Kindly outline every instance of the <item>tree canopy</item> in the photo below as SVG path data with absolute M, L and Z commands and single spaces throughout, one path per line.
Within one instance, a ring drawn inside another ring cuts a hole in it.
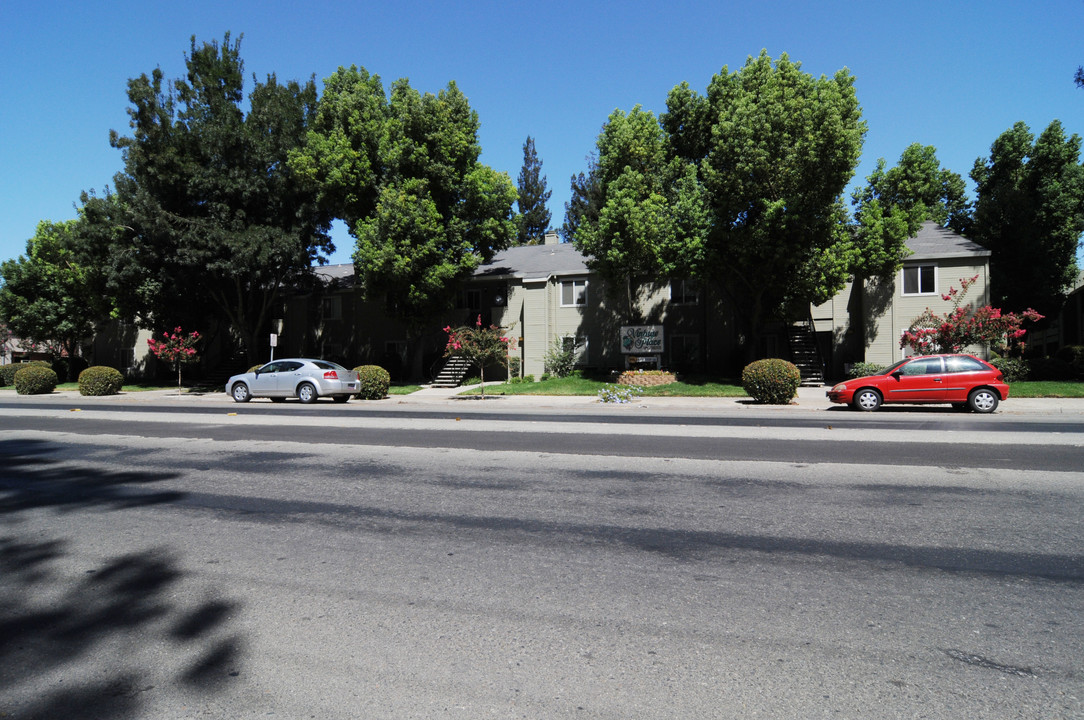
M 704 97 L 682 82 L 667 97 L 667 112 L 657 119 L 637 107 L 630 113 L 614 112 L 598 138 L 598 168 L 574 184 L 565 227 L 598 270 L 613 276 L 658 272 L 680 274 L 717 287 L 728 297 L 744 329 L 747 355 L 753 355 L 761 325 L 791 302 L 822 302 L 839 290 L 848 277 L 853 251 L 842 194 L 857 164 L 866 128 L 854 91 L 852 76 L 844 69 L 831 78 L 813 78 L 785 55 L 774 61 L 764 51 L 734 73 L 724 67 L 711 81 Z
M 523 146 L 524 159 L 517 181 L 518 198 L 517 203 L 518 214 L 517 219 L 517 243 L 522 244 L 540 241 L 550 226 L 551 214 L 546 205 L 553 192 L 547 189 L 547 177 L 541 174 L 542 161 L 537 156 L 534 139 L 528 135 Z
M 991 251 L 991 285 L 995 304 L 1015 312 L 1033 308 L 1045 315 L 1056 314 L 1077 276 L 1076 254 L 1084 227 L 1084 168 L 1080 163 L 1081 138 L 1075 134 L 1067 136 L 1060 122 L 1054 120 L 1036 139 L 1024 123 L 1018 122 L 993 142 L 989 157 L 977 159 L 971 173 L 977 193 L 971 237 Z
M 512 207 L 518 194 L 509 177 L 479 162 L 478 115 L 453 81 L 436 95 L 416 91 L 405 78 L 394 82 L 387 97 L 378 78 L 361 68 L 341 68 L 326 81 L 315 122 L 303 149 L 293 154 L 290 165 L 321 190 L 321 206 L 332 215 L 346 221 L 357 243 L 353 261 L 368 298 L 386 303 L 387 311 L 407 325 L 415 344 L 414 375 L 421 372 L 420 333 L 443 312 L 451 307 L 458 284 L 517 236 Z
M 197 44 L 194 36 L 186 59 L 187 75 L 164 86 L 160 68 L 128 82 L 131 137 L 111 132 L 111 143 L 122 151 L 125 168 L 114 180 L 129 232 L 115 248 L 112 271 L 120 278 L 139 282 L 134 296 L 141 320 L 163 326 L 201 326 L 207 316 L 230 328 L 254 360 L 258 334 L 266 329 L 280 292 L 311 272 L 311 264 L 333 250 L 327 231 L 331 219 L 318 208 L 316 190 L 290 169 L 287 159 L 303 143 L 315 112 L 317 95 L 314 81 L 279 83 L 273 74 L 254 84 L 244 111 L 244 78 L 239 39 L 232 43 L 227 32 L 223 42 Z
M 37 346 L 58 358 L 65 355 L 71 359 L 79 355 L 81 344 L 91 338 L 98 322 L 109 314 L 101 296 L 98 266 L 82 250 L 83 245 L 79 236 L 81 220 L 58 222 L 43 221 L 39 223 L 34 237 L 27 241 L 25 256 L 3 262 L 0 266 L 0 313 L 11 332 L 27 343 Z M 74 372 L 75 365 L 69 362 L 69 373 Z
M 851 193 L 854 209 L 854 251 L 851 269 L 854 274 L 867 277 L 890 275 L 896 271 L 907 253 L 906 240 L 916 234 L 923 222 L 929 220 L 962 233 L 967 231 L 970 219 L 970 205 L 966 199 L 964 181 L 960 175 L 940 167 L 934 147 L 913 143 L 904 150 L 897 165 L 887 170 L 884 158 L 879 159 L 865 186 Z

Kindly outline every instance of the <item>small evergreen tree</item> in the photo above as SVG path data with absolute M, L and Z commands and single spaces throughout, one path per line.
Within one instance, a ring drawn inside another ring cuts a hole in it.
M 546 204 L 552 193 L 547 187 L 547 177 L 541 174 L 542 161 L 537 156 L 534 139 L 528 135 L 523 147 L 524 161 L 517 180 L 518 196 L 517 207 L 519 212 L 517 244 L 527 244 L 540 239 L 549 228 L 551 216 Z

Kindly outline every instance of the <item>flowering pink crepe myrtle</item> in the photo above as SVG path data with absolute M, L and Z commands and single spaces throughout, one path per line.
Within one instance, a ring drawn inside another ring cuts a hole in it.
M 915 354 L 929 354 L 941 352 L 959 352 L 967 346 L 989 344 L 1003 354 L 1010 352 L 1022 352 L 1025 344 L 1019 340 L 1028 332 L 1021 327 L 1025 321 L 1036 322 L 1044 317 L 1030 308 L 1019 314 L 1003 313 L 1001 309 L 985 305 L 974 310 L 972 304 L 960 305 L 969 288 L 979 279 L 977 275 L 970 278 L 960 278 L 961 290 L 951 287 L 948 293 L 940 295 L 944 301 L 953 301 L 953 310 L 938 317 L 929 307 L 901 334 L 900 347 L 910 347 Z
M 512 339 L 503 333 L 503 328 L 491 324 L 488 328 L 483 327 L 480 313 L 474 325 L 457 327 L 447 326 L 443 329 L 448 335 L 444 356 L 449 357 L 456 356 L 464 358 L 479 369 L 482 382 L 482 395 L 484 398 L 484 371 L 487 364 L 499 362 L 507 362 L 508 352 L 515 347 Z
M 182 377 L 181 368 L 183 364 L 194 362 L 198 359 L 195 346 L 201 337 L 197 330 L 186 335 L 180 325 L 171 332 L 165 331 L 161 334 L 163 339 L 159 340 L 152 338 L 147 340 L 150 351 L 159 359 L 169 364 L 176 369 L 178 380 L 178 392 L 180 392 Z

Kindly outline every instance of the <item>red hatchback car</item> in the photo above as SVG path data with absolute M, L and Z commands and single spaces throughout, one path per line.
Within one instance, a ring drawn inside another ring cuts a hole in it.
M 968 409 L 981 413 L 991 413 L 1009 394 L 1009 387 L 1004 381 L 1002 373 L 987 363 L 971 355 L 963 354 L 909 357 L 893 365 L 880 374 L 854 379 L 836 385 L 826 393 L 831 402 L 849 404 L 861 411 L 875 411 L 884 403 L 950 403 L 958 409 Z

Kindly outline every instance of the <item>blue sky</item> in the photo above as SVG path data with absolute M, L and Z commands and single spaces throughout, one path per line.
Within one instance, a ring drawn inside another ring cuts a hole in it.
M 161 67 L 167 78 L 181 77 L 191 35 L 200 41 L 221 40 L 226 31 L 244 35 L 241 49 L 248 77 L 275 73 L 280 80 L 316 78 L 318 85 L 340 65 L 358 64 L 390 83 L 404 76 L 420 91 L 436 92 L 454 79 L 480 115 L 483 161 L 515 179 L 521 165 L 523 139 L 533 135 L 553 195 L 549 204 L 555 227 L 562 222 L 570 175 L 582 171 L 602 124 L 614 109 L 639 105 L 661 113 L 668 90 L 684 80 L 700 92 L 724 65 L 735 71 L 764 47 L 773 58 L 785 52 L 815 76 L 849 67 L 869 130 L 854 183 L 860 183 L 881 156 L 893 164 L 911 141 L 936 146 L 942 164 L 964 176 L 1000 133 L 1022 120 L 1037 134 L 1056 118 L 1071 132 L 1084 135 L 1084 91 L 1073 84 L 1073 71 L 1084 62 L 1084 0 L 940 2 L 709 2 L 700 0 L 520 3 L 514 0 L 457 2 L 200 1 L 99 3 L 5 0 L 0 13 L 0 260 L 21 254 L 38 221 L 71 219 L 80 190 L 105 188 L 121 168 L 120 153 L 108 146 L 109 129 L 128 135 L 126 80 Z M 348 262 L 353 239 L 339 229 L 335 262 Z

